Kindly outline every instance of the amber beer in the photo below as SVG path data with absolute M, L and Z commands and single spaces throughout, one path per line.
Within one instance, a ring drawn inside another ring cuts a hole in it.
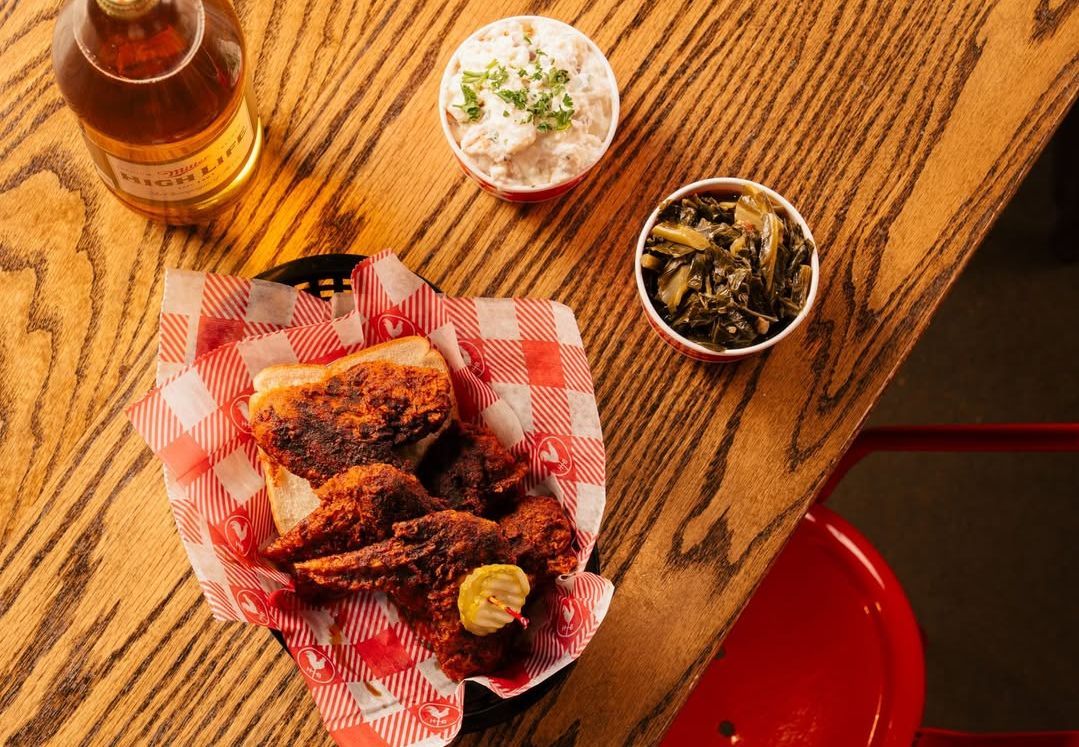
M 60 12 L 54 34 L 53 62 L 60 91 L 77 117 L 95 167 L 108 188 L 128 206 L 147 217 L 178 224 L 201 222 L 232 205 L 250 185 L 262 150 L 262 128 L 250 87 L 245 45 L 238 19 L 228 0 L 67 0 Z

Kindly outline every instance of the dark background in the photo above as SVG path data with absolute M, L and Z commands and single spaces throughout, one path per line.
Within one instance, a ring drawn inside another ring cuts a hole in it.
M 926 639 L 927 695 L 924 725 L 978 731 L 1079 728 L 1079 454 L 877 454 L 853 469 L 829 503 L 869 537 L 893 568 L 907 592 Z M 1079 163 L 1079 106 L 1075 108 L 952 289 L 870 417 L 869 424 L 1079 421 Z

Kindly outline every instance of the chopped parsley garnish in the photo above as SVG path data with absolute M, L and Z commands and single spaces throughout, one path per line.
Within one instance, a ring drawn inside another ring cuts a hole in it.
M 487 79 L 488 82 L 494 90 L 501 88 L 507 81 L 509 77 L 509 72 L 504 65 L 500 64 L 488 70 Z
M 527 109 L 532 114 L 533 120 L 545 117 L 550 113 L 550 107 L 551 97 L 549 93 L 543 93 L 538 96 Z
M 469 86 L 480 86 L 487 77 L 487 72 L 482 72 L 462 71 L 462 83 Z
M 476 90 L 466 83 L 462 82 L 461 88 L 464 99 L 464 104 L 455 106 L 461 109 L 467 116 L 469 121 L 478 121 L 482 116 L 482 104 L 479 100 Z
M 563 86 L 569 81 L 569 74 L 567 70 L 551 68 L 548 74 L 548 85 L 552 87 L 559 86 Z
M 553 58 L 536 48 L 531 68 L 519 67 L 513 69 L 522 83 L 522 88 L 507 88 L 511 75 L 510 69 L 493 59 L 482 72 L 463 71 L 461 88 L 464 99 L 463 104 L 455 106 L 465 112 L 470 122 L 482 118 L 483 104 L 476 91 L 486 88 L 515 109 L 527 115 L 518 122 L 522 124 L 532 123 L 540 133 L 567 130 L 575 113 L 574 101 L 564 90 L 570 78 L 570 71 L 552 66 L 544 68 L 540 58 L 546 57 L 553 62 Z M 503 117 L 510 117 L 510 111 L 504 110 Z M 532 45 L 531 39 L 526 36 L 527 44 Z
M 560 131 L 565 130 L 569 128 L 571 123 L 571 119 L 574 113 L 572 108 L 557 110 L 553 114 L 555 122 L 554 129 Z
M 497 96 L 507 103 L 512 105 L 517 109 L 523 110 L 527 108 L 528 98 L 528 92 L 524 89 L 498 89 L 494 91 Z

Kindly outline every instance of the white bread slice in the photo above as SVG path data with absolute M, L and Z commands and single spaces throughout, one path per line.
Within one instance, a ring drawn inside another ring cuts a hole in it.
M 379 360 L 405 365 L 436 369 L 448 374 L 449 370 L 444 358 L 424 337 L 408 336 L 373 346 L 324 364 L 282 364 L 270 366 L 259 372 L 254 379 L 255 392 L 250 399 L 251 408 L 257 408 L 260 393 L 279 388 L 319 382 L 333 375 L 343 373 L 359 363 Z
M 250 399 L 250 411 L 257 411 L 262 392 L 319 382 L 331 376 L 345 372 L 357 364 L 378 360 L 404 365 L 436 369 L 449 375 L 449 368 L 441 354 L 423 337 L 409 336 L 373 346 L 325 364 L 284 364 L 267 367 L 254 377 L 255 390 Z M 297 524 L 319 505 L 319 499 L 308 481 L 295 475 L 276 463 L 259 450 L 273 519 L 279 533 L 283 534 Z M 400 454 L 413 463 L 418 461 L 438 436 L 458 415 L 451 388 L 451 416 L 439 431 L 403 448 Z
M 260 459 L 265 477 L 273 521 L 279 533 L 283 534 L 301 521 L 319 505 L 319 499 L 308 481 L 290 472 L 276 463 L 260 450 Z

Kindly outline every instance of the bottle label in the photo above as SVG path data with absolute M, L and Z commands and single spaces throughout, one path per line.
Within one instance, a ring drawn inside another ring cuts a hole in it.
M 111 174 L 100 168 L 100 159 L 94 159 L 106 180 L 117 190 L 143 200 L 162 202 L 190 202 L 209 195 L 230 181 L 245 163 L 255 143 L 257 123 L 253 118 L 245 95 L 233 118 L 217 138 L 197 152 L 179 159 L 163 162 L 136 162 L 123 159 L 107 152 L 101 152 Z M 87 143 L 92 152 L 101 149 L 87 138 Z

